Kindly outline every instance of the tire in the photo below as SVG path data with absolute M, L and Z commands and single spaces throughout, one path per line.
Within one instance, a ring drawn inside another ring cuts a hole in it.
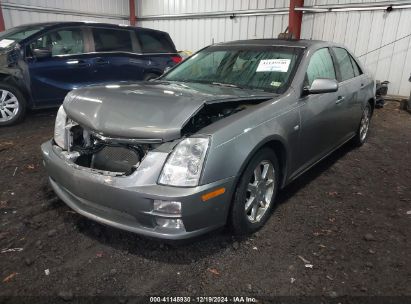
M 26 101 L 23 95 L 20 90 L 13 86 L 5 83 L 0 83 L 0 127 L 7 126 L 15 124 L 19 122 L 24 118 L 26 111 Z
M 366 106 L 365 106 L 362 114 L 360 123 L 355 136 L 352 141 L 354 145 L 358 147 L 362 146 L 365 142 L 368 136 L 372 113 L 371 105 L 367 102 Z
M 279 183 L 279 166 L 277 158 L 274 151 L 268 148 L 263 148 L 256 153 L 250 161 L 241 176 L 235 192 L 229 220 L 231 227 L 235 235 L 245 235 L 253 233 L 260 229 L 268 219 L 273 209 Z M 256 172 L 260 167 L 262 179 L 259 183 L 256 179 Z M 264 171 L 268 164 L 268 169 L 264 180 Z M 271 178 L 272 182 L 269 187 L 268 182 Z M 272 186 L 272 190 L 268 189 Z M 257 208 L 255 212 L 253 208 Z M 260 205 L 265 203 L 265 206 Z
M 155 79 L 159 77 L 159 75 L 152 73 L 148 73 L 144 75 L 144 81 L 149 81 Z

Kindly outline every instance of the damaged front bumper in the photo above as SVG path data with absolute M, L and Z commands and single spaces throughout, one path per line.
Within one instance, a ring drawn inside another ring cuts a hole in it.
M 151 237 L 173 240 L 185 239 L 199 235 L 220 227 L 225 224 L 229 208 L 234 178 L 224 179 L 210 184 L 187 188 L 164 186 L 156 183 L 168 153 L 154 152 L 147 156 L 135 172 L 127 176 L 113 176 L 88 168 L 79 166 L 70 161 L 59 147 L 48 141 L 41 146 L 45 167 L 48 172 L 51 185 L 58 196 L 70 207 L 77 212 L 95 221 L 121 229 Z M 174 214 L 154 211 L 154 200 L 181 202 L 181 214 Z M 226 188 L 225 192 L 219 196 L 203 202 L 202 196 L 218 188 Z M 178 220 L 182 224 L 171 228 L 167 225 L 161 225 L 165 220 Z

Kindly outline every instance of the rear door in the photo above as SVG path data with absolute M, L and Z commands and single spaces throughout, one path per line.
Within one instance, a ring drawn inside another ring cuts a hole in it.
M 91 77 L 94 82 L 98 83 L 122 81 L 135 80 L 139 80 L 143 79 L 144 72 L 145 58 L 137 54 L 139 49 L 135 32 L 132 28 L 92 27 L 88 29 L 93 50 L 92 67 Z
M 146 67 L 146 73 L 153 73 L 159 76 L 163 73 L 166 68 L 172 67 L 178 63 L 183 59 L 178 55 L 173 42 L 168 34 L 164 32 L 157 31 L 145 29 L 138 29 L 137 32 L 138 41 L 142 51 L 142 53 L 148 60 L 148 64 Z
M 62 103 L 67 92 L 73 89 L 84 85 L 90 83 L 90 70 L 91 64 L 90 59 L 84 54 L 88 51 L 85 42 L 85 35 L 84 28 L 80 27 L 71 27 L 52 30 L 36 38 L 27 45 L 26 50 L 26 59 L 30 77 L 30 85 L 35 107 L 46 107 L 56 105 Z M 51 51 L 51 57 L 43 58 L 35 58 L 33 55 L 33 49 L 41 49 Z
M 364 85 L 365 81 L 364 76 L 358 65 L 346 49 L 338 47 L 334 47 L 333 50 L 338 68 L 339 90 L 341 90 L 341 96 L 343 97 L 338 105 L 341 117 L 341 123 L 344 130 L 344 135 L 347 137 L 351 136 L 357 129 L 360 121 L 362 111 L 361 110 L 361 100 L 365 99 Z

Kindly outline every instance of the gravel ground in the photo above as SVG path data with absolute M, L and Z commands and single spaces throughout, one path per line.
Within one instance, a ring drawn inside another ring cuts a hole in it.
M 73 212 L 55 196 L 47 182 L 46 173 L 42 166 L 39 145 L 51 137 L 54 122 L 55 110 L 32 113 L 25 122 L 17 126 L 0 129 L 0 289 L 0 299 L 18 295 L 56 296 L 66 301 L 75 300 L 77 296 L 104 295 L 118 296 L 139 295 L 167 295 L 171 296 L 198 295 L 298 296 L 304 295 L 333 297 L 344 296 L 405 296 L 400 303 L 410 302 L 411 278 L 409 234 L 411 230 L 411 115 L 398 109 L 398 103 L 392 101 L 384 109 L 376 110 L 369 139 L 362 148 L 356 149 L 344 146 L 280 193 L 276 210 L 264 228 L 254 235 L 243 239 L 233 238 L 225 228 L 186 244 L 172 245 L 144 238 L 95 223 Z M 16 247 L 16 251 L 2 252 Z

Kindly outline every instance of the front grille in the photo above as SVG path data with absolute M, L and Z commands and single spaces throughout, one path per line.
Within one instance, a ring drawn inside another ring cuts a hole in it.
M 116 146 L 105 146 L 100 150 L 93 155 L 91 162 L 91 168 L 107 171 L 116 172 L 130 173 L 133 169 L 140 161 L 140 157 L 137 151 L 128 147 Z

